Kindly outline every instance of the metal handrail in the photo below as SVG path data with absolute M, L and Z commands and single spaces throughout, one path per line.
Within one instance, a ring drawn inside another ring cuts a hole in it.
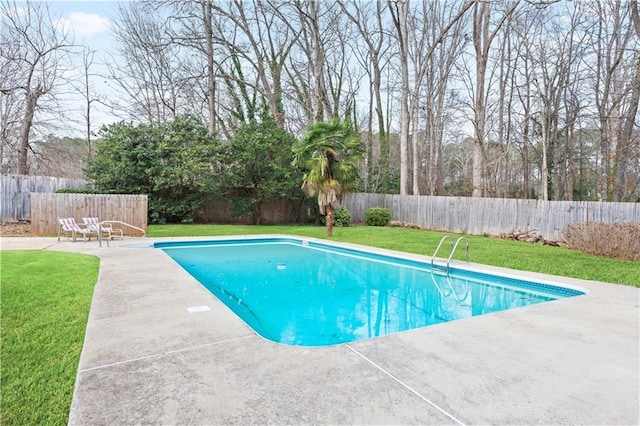
M 454 245 L 453 238 L 445 234 L 440 241 L 432 257 L 431 262 L 431 268 L 433 272 L 434 266 L 434 262 L 435 258 L 441 247 L 446 240 L 450 240 L 450 253 L 446 263 L 446 270 L 448 276 L 449 270 L 450 263 L 457 248 L 459 243 L 462 241 L 464 241 L 466 245 L 466 262 L 469 263 L 469 244 L 468 240 L 464 237 L 458 238 Z
M 131 228 L 141 231 L 143 233 L 142 238 L 146 238 L 146 231 L 143 229 L 133 225 L 129 224 L 128 223 L 116 220 L 107 220 L 99 223 L 100 228 L 104 224 L 118 224 L 130 227 Z M 102 247 L 102 232 L 98 232 L 98 236 L 99 246 Z M 107 239 L 107 246 L 111 246 L 109 244 L 109 239 Z
M 460 241 L 464 240 L 466 244 L 466 262 L 469 263 L 469 244 L 468 240 L 464 237 L 459 237 L 461 238 L 458 238 L 450 253 L 450 255 L 447 261 L 447 270 L 448 272 L 450 262 Z
M 452 237 L 445 235 L 440 241 L 435 251 L 431 260 L 431 278 L 438 291 L 442 297 L 447 297 L 452 294 L 458 302 L 464 301 L 468 295 L 469 289 L 468 282 L 465 282 L 466 285 L 463 297 L 460 297 L 450 281 L 450 262 L 460 242 L 465 240 L 466 248 L 466 262 L 469 263 L 469 241 L 464 237 L 459 237 L 454 245 Z M 439 285 L 438 285 L 434 276 L 434 260 L 442 245 L 446 240 L 450 240 L 450 254 L 447 260 L 446 267 L 446 283 L 449 288 L 448 292 L 442 290 Z
M 450 240 L 450 252 L 451 252 L 453 245 L 453 238 L 448 235 L 444 235 L 446 236 L 443 236 L 438 245 L 432 257 L 431 262 L 431 268 L 433 269 L 434 264 L 434 260 L 444 241 L 449 240 Z

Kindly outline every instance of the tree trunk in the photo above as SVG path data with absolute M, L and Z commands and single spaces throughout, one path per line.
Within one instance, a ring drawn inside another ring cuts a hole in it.
M 208 128 L 210 133 L 212 134 L 217 130 L 216 116 L 216 86 L 214 64 L 213 33 L 212 14 L 212 0 L 201 0 L 204 14 L 203 13 L 205 35 L 206 39 L 207 73 L 207 86 L 208 108 L 209 119 Z
M 36 106 L 40 95 L 40 89 L 36 87 L 35 91 L 28 91 L 25 98 L 24 114 L 21 123 L 19 138 L 17 174 L 23 175 L 27 175 L 29 171 L 27 159 L 30 146 L 29 138 Z
M 542 131 L 542 151 L 541 178 L 541 182 L 542 200 L 546 201 L 549 199 L 548 194 L 548 182 L 549 184 L 548 169 L 547 146 L 548 146 L 546 130 L 544 128 Z
M 412 195 L 420 195 L 419 186 L 419 177 L 421 166 L 419 151 L 420 151 L 419 145 L 418 124 L 418 113 L 417 108 L 413 108 L 413 102 L 412 105 L 412 109 L 410 113 L 411 118 L 412 140 Z
M 365 188 L 366 192 L 377 192 L 377 185 L 370 186 L 372 179 L 374 169 L 373 142 L 373 102 L 369 102 L 368 109 L 367 129 L 368 137 L 366 139 L 366 147 Z M 373 99 L 373 84 L 369 84 L 369 93 L 370 99 Z M 369 73 L 369 83 L 371 83 L 371 76 Z
M 477 2 L 475 6 L 474 13 L 473 38 L 476 55 L 476 81 L 474 107 L 474 130 L 473 153 L 473 165 L 472 182 L 473 186 L 472 197 L 481 197 L 485 196 L 484 169 L 485 169 L 483 148 L 484 150 L 484 137 L 486 116 L 485 111 L 485 78 L 488 55 L 488 34 L 490 14 L 490 4 Z
M 309 9 L 309 17 L 312 41 L 313 45 L 313 56 L 312 73 L 314 81 L 314 119 L 317 123 L 323 121 L 325 117 L 325 106 L 326 88 L 324 82 L 324 77 L 325 55 L 320 32 L 319 13 L 318 9 L 319 5 L 317 1 L 311 1 L 308 3 Z M 329 107 L 326 112 L 332 116 L 332 111 Z
M 256 225 L 260 225 L 262 224 L 261 219 L 262 221 L 262 202 L 258 201 L 254 203 L 253 202 L 252 210 L 253 220 L 253 224 Z
M 472 197 L 482 197 L 484 193 L 483 188 L 484 188 L 483 181 L 484 159 L 483 144 L 479 139 L 474 138 L 473 142 L 472 157 L 472 162 L 473 166 L 472 171 L 472 180 L 473 186 Z
M 484 153 L 486 116 L 485 83 L 486 73 L 491 44 L 502 26 L 518 6 L 521 0 L 514 0 L 490 32 L 492 3 L 481 0 L 475 0 L 473 18 L 473 41 L 476 58 L 476 81 L 474 105 L 474 138 L 472 183 L 473 183 L 472 197 L 483 197 L 487 195 L 486 179 L 487 175 L 487 165 Z
M 91 127 L 91 104 L 93 100 L 91 99 L 90 74 L 90 68 L 93 63 L 94 52 L 90 50 L 83 50 L 83 56 L 84 86 L 84 95 L 86 103 L 85 106 L 86 132 L 86 140 L 88 151 L 88 155 L 91 156 L 92 154 Z
M 327 237 L 332 237 L 333 232 L 334 218 L 334 209 L 333 205 L 330 204 L 325 207 L 326 212 L 325 221 L 326 227 Z
M 527 199 L 530 198 L 529 189 L 529 157 L 528 153 L 529 135 L 529 120 L 528 107 L 525 112 L 524 121 L 524 126 L 522 140 L 522 150 L 523 172 L 523 198 Z
M 408 4 L 408 0 L 399 0 L 396 2 L 397 14 L 392 14 L 398 37 L 401 63 L 401 78 L 402 82 L 401 95 L 401 109 L 400 144 L 400 195 L 407 195 L 409 184 L 408 156 L 410 119 L 409 110 L 409 75 L 407 30 Z
M 370 78 L 369 129 L 371 136 L 370 147 L 373 151 L 373 137 L 372 110 L 375 110 L 378 127 L 378 135 L 377 140 L 379 148 L 379 155 L 378 166 L 380 179 L 372 189 L 377 192 L 379 184 L 383 194 L 389 192 L 389 142 L 385 124 L 384 109 L 381 87 L 382 79 L 381 73 L 384 66 L 381 62 L 381 58 L 384 54 L 383 48 L 386 38 L 386 33 L 384 29 L 383 19 L 386 14 L 382 0 L 376 0 L 375 9 L 368 9 L 368 2 L 350 2 L 338 0 L 342 10 L 357 28 L 368 50 L 372 72 L 368 73 Z M 374 168 L 373 154 L 368 162 L 368 172 L 371 177 Z
M 380 71 L 377 66 L 374 69 L 374 79 L 376 107 L 375 106 L 378 125 L 378 137 L 380 152 L 380 171 L 382 179 L 382 193 L 389 193 L 389 138 L 385 126 L 383 105 L 380 87 L 381 83 Z

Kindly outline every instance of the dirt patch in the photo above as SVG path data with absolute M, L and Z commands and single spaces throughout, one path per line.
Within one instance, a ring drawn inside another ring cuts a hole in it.
M 0 236 L 31 236 L 31 228 L 30 223 L 26 222 L 0 222 Z

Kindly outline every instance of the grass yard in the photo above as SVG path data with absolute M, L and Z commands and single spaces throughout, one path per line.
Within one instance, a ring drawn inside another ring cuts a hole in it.
M 626 261 L 601 257 L 570 250 L 565 248 L 478 236 L 465 236 L 470 242 L 470 262 L 521 270 L 640 287 L 640 263 L 636 261 Z M 333 241 L 347 242 L 432 256 L 440 240 L 447 233 L 404 228 L 356 226 L 357 227 L 334 228 Z M 212 236 L 265 234 L 288 234 L 326 239 L 325 227 L 317 226 L 260 226 L 238 225 L 150 225 L 148 231 L 149 237 Z M 456 252 L 455 259 L 464 260 L 464 250 L 461 245 Z M 447 248 L 443 247 L 438 257 L 447 257 Z M 455 240 L 459 236 L 450 234 Z
M 12 251 L 2 250 L 0 254 L 2 319 L 1 326 L 2 339 L 0 347 L 1 369 L 1 400 L 0 423 L 4 425 L 67 425 L 70 405 L 94 287 L 97 281 L 99 261 L 96 257 L 85 255 L 36 250 Z

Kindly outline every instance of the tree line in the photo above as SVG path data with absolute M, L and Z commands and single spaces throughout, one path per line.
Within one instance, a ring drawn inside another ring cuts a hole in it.
M 105 103 L 125 119 L 149 126 L 163 125 L 187 114 L 203 121 L 208 133 L 223 142 L 236 140 L 241 128 L 268 118 L 275 126 L 299 138 L 310 124 L 348 118 L 361 135 L 365 149 L 358 190 L 414 194 L 582 200 L 636 201 L 640 200 L 640 135 L 637 114 L 640 91 L 640 22 L 637 0 L 596 0 L 576 2 L 541 0 L 388 1 L 148 0 L 120 4 L 112 27 L 118 43 L 105 74 L 113 93 L 107 99 L 92 92 L 93 52 L 75 47 L 69 35 L 48 21 L 46 3 L 26 2 L 30 14 L 11 14 L 14 3 L 2 0 L 2 45 L 0 49 L 2 170 L 29 173 L 28 154 L 35 158 L 47 143 L 35 143 L 38 125 L 50 129 L 42 119 L 63 113 L 59 103 L 65 89 L 60 65 L 71 55 L 82 55 L 82 81 L 74 82 L 84 94 L 87 156 L 93 151 L 91 112 L 96 102 Z M 279 142 L 290 146 L 295 142 L 286 138 Z

